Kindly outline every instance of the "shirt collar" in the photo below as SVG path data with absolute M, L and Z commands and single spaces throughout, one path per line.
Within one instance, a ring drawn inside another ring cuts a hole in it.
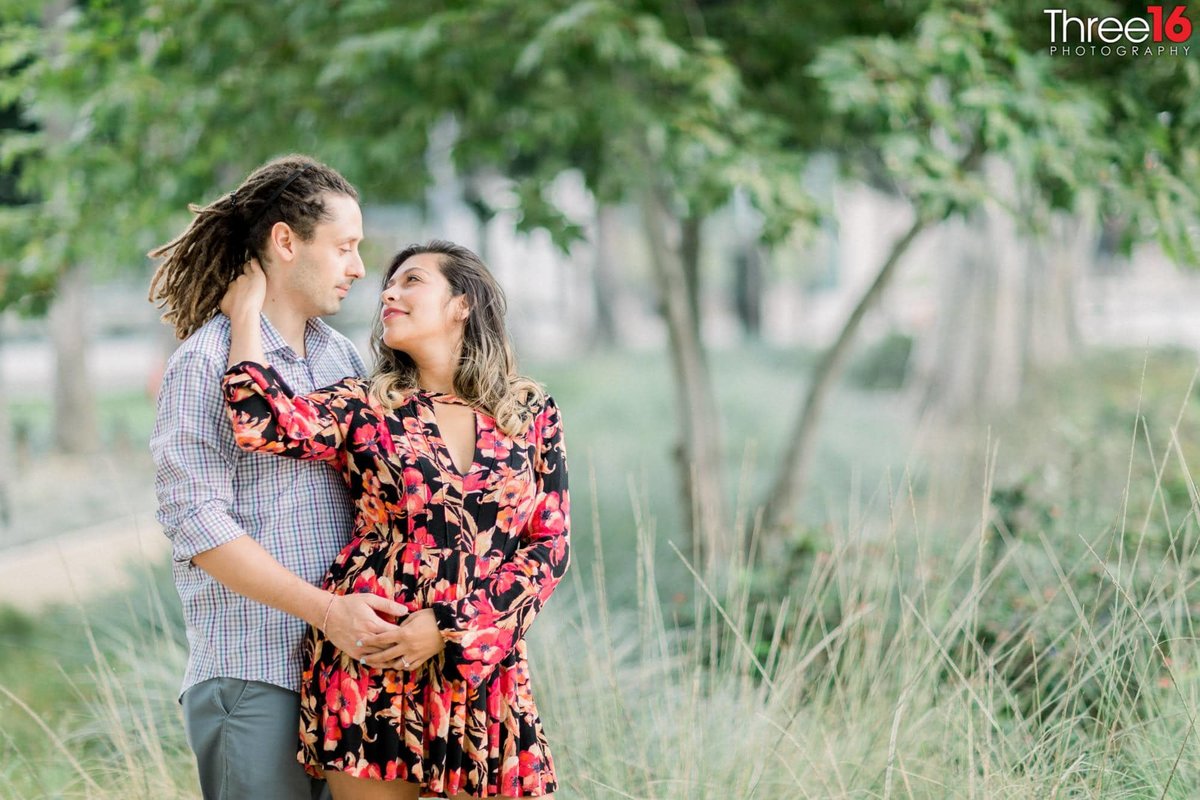
M 306 322 L 305 331 L 305 342 L 306 358 L 310 360 L 319 358 L 331 339 L 332 328 L 320 318 L 311 318 Z M 264 354 L 282 353 L 294 359 L 299 359 L 299 356 L 285 340 L 264 314 L 260 315 Z
M 320 318 L 311 318 L 307 321 L 305 333 L 305 346 L 309 359 L 318 359 L 332 338 L 332 328 Z

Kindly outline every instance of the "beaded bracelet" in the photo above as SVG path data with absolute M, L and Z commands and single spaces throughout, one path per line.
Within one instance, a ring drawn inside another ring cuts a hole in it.
M 328 616 L 336 596 L 336 595 L 331 594 L 331 596 L 325 610 L 320 630 L 324 633 L 327 629 Z

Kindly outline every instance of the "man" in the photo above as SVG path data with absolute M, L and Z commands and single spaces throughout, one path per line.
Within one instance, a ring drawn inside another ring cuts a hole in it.
M 379 614 L 404 615 L 403 606 L 370 594 L 335 596 L 315 586 L 349 537 L 353 515 L 344 482 L 331 466 L 240 452 L 235 446 L 220 386 L 230 348 L 229 320 L 219 312 L 220 299 L 249 257 L 259 258 L 269 283 L 261 323 L 266 355 L 295 391 L 303 394 L 365 370 L 352 344 L 318 318 L 337 311 L 351 284 L 365 273 L 358 249 L 363 233 L 356 191 L 337 171 L 303 156 L 288 156 L 261 166 L 229 195 L 201 209 L 183 234 L 150 254 L 165 258 L 151 281 L 150 295 L 184 341 L 169 361 L 162 381 L 151 447 L 157 466 L 158 518 L 173 545 L 174 575 L 187 626 L 189 660 L 181 697 L 188 740 L 196 755 L 204 798 L 270 800 L 318 797 L 324 784 L 308 779 L 297 761 L 302 640 L 309 624 L 320 627 L 335 644 L 353 658 L 369 658 L 399 629 Z

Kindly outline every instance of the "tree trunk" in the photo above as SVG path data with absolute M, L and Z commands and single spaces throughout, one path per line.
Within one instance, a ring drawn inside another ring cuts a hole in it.
M 95 409 L 95 398 L 88 368 L 87 346 L 92 337 L 88 311 L 89 288 L 86 267 L 76 266 L 63 271 L 57 285 L 56 296 L 50 311 L 49 319 L 55 356 L 54 409 L 54 439 L 56 451 L 67 454 L 79 454 L 95 452 L 100 448 Z
M 1027 306 L 1023 303 L 1029 265 L 1026 251 L 1023 247 L 1018 229 L 1012 217 L 999 208 L 989 208 L 987 212 L 990 219 L 986 227 L 985 252 L 980 261 L 988 278 L 989 290 L 985 297 L 988 313 L 978 335 L 980 356 L 977 361 L 985 370 L 979 382 L 982 391 L 975 400 L 978 409 L 1007 409 L 1017 404 L 1027 372 L 1026 355 L 1023 342 L 1027 328 Z
M 814 453 L 819 420 L 829 395 L 843 369 L 856 333 L 867 312 L 882 295 L 890 282 L 902 257 L 917 237 L 929 224 L 929 220 L 918 214 L 908 230 L 895 241 L 887 258 L 872 283 L 851 313 L 834 343 L 824 354 L 816 366 L 773 486 L 766 499 L 765 514 L 765 529 L 769 532 L 777 532 L 793 524 L 795 506 L 805 488 Z
M 475 252 L 485 264 L 491 264 L 490 258 L 488 233 L 494 213 L 484 198 L 479 174 L 472 172 L 462 179 L 462 200 L 471 210 L 476 222 L 476 231 L 477 239 Z
M 1032 241 L 1028 260 L 1026 308 L 1028 315 L 1024 345 L 1025 360 L 1029 369 L 1033 371 L 1050 368 L 1069 361 L 1080 348 L 1077 294 L 1079 277 L 1084 264 L 1094 251 L 1099 235 L 1095 225 L 1081 217 L 1062 214 L 1051 220 L 1048 232 Z
M 1016 226 L 1006 210 L 995 206 L 973 216 L 970 225 L 942 248 L 948 255 L 942 295 L 939 301 L 939 326 L 931 352 L 923 360 L 926 365 L 923 407 L 944 419 L 954 421 L 985 418 L 990 412 L 1015 406 L 1031 371 L 1053 367 L 1070 359 L 1078 345 L 1075 299 L 1075 279 L 1079 258 L 1076 248 L 1093 244 L 1092 237 L 1074 235 L 1080 227 L 1055 219 L 1048 237 L 1031 238 Z
M 696 338 L 702 339 L 701 310 L 701 288 L 700 261 L 702 246 L 702 217 L 695 214 L 689 214 L 682 220 L 680 254 L 687 291 L 687 299 L 691 309 L 691 317 Z
M 954 416 L 954 410 L 970 408 L 975 401 L 979 383 L 975 370 L 979 356 L 973 342 L 967 345 L 963 332 L 974 330 L 984 313 L 982 306 L 985 294 L 978 285 L 984 281 L 983 271 L 978 264 L 979 253 L 973 248 L 968 250 L 960 243 L 968 234 L 961 222 L 944 229 L 944 241 L 939 242 L 939 251 L 944 255 L 939 273 L 940 284 L 937 302 L 936 324 L 932 333 L 932 341 L 918 341 L 919 378 L 922 388 L 921 409 L 943 416 Z
M 9 400 L 2 367 L 0 367 L 0 528 L 7 529 L 11 526 L 13 517 L 12 496 L 17 457 L 9 408 Z M 4 342 L 0 333 L 0 354 L 3 354 Z M 3 537 L 0 537 L 0 547 L 4 544 Z
M 692 550 L 698 564 L 711 565 L 730 547 L 725 511 L 719 414 L 703 346 L 699 336 L 682 254 L 668 244 L 668 231 L 678 223 L 668 209 L 666 202 L 654 187 L 645 192 L 642 217 L 650 248 L 654 275 L 660 292 L 663 316 L 668 328 L 671 360 L 675 378 L 676 406 L 680 417 L 681 439 L 677 452 L 690 531 L 693 537 Z
M 56 451 L 69 454 L 92 452 L 97 449 L 98 439 L 92 388 L 87 368 L 87 346 L 92 334 L 87 323 L 88 292 L 86 267 L 70 266 L 61 270 L 55 288 L 55 299 L 51 307 L 49 317 L 55 360 L 54 405 L 54 440 Z M 65 0 L 55 0 L 43 8 L 42 18 L 49 44 L 47 52 L 53 59 L 64 48 L 65 36 L 62 21 L 71 4 Z M 69 137 L 70 121 L 60 113 L 48 117 L 44 125 L 44 136 L 60 143 Z M 65 213 L 63 194 L 56 191 L 46 201 L 50 213 Z
M 615 207 L 597 203 L 595 223 L 595 233 L 594 262 L 591 276 L 593 300 L 595 305 L 595 327 L 592 343 L 593 347 L 608 349 L 617 344 L 616 308 L 617 292 L 614 245 L 619 235 L 619 221 Z
M 744 333 L 750 338 L 758 339 L 761 335 L 764 282 L 762 258 L 758 248 L 754 243 L 748 243 L 739 249 L 735 258 L 735 280 L 734 291 L 736 312 Z

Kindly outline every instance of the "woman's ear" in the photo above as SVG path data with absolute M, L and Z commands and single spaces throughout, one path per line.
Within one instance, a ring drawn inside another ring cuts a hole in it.
M 470 307 L 466 293 L 453 298 L 456 304 L 455 313 L 455 320 L 464 322 L 470 317 Z

